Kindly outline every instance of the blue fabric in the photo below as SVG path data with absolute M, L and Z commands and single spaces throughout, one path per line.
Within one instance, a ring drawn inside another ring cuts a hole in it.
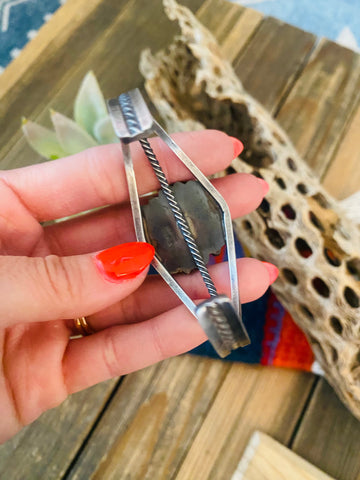
M 0 0 L 0 69 L 5 67 L 19 52 L 34 35 L 35 37 L 36 32 L 50 16 L 54 12 L 58 9 L 61 3 L 59 0 Z

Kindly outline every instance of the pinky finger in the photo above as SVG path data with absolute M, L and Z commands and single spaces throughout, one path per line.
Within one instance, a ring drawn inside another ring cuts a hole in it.
M 72 340 L 69 343 L 64 356 L 63 365 L 65 382 L 69 393 L 73 393 L 113 377 L 124 375 L 151 365 L 169 357 L 184 353 L 204 342 L 207 338 L 204 332 L 196 320 L 183 305 L 144 322 L 111 327 L 90 336 Z

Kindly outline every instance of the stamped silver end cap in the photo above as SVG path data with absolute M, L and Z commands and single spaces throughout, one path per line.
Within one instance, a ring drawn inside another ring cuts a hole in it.
M 198 321 L 208 337 L 210 342 L 220 357 L 225 357 L 230 354 L 232 350 L 248 345 L 250 342 L 247 332 L 241 320 L 237 314 L 229 298 L 224 295 L 218 295 L 207 300 L 198 305 L 195 311 Z
M 151 136 L 152 133 L 154 120 L 139 89 L 135 89 L 128 92 L 124 93 L 117 97 L 107 100 L 107 106 L 114 130 L 117 136 L 126 143 L 127 143 Z

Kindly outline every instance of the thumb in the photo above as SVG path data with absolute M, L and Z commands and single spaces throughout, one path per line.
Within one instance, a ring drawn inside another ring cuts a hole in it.
M 138 288 L 145 279 L 149 265 L 154 255 L 154 248 L 149 244 L 141 242 L 133 242 L 116 246 L 98 253 L 66 257 L 52 256 L 31 258 L 27 257 L 6 256 L 0 257 L 0 316 L 3 328 L 18 323 L 33 322 L 73 318 L 85 316 L 98 311 L 124 298 Z

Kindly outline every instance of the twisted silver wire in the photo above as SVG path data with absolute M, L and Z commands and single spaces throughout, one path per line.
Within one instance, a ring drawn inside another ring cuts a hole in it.
M 217 291 L 206 266 L 202 256 L 192 234 L 186 219 L 178 204 L 162 169 L 148 140 L 146 139 L 140 139 L 140 143 L 148 159 L 151 164 L 155 174 L 158 179 L 164 194 L 174 215 L 178 226 L 189 249 L 193 259 L 202 277 L 210 295 L 211 296 L 217 296 Z
M 177 224 L 189 249 L 193 259 L 202 277 L 211 297 L 217 296 L 217 291 L 213 282 L 197 245 L 184 215 L 179 206 L 162 169 L 147 139 L 140 139 L 140 143 L 153 169 L 155 174 L 158 179 L 165 196 L 174 215 Z M 119 102 L 128 130 L 131 135 L 136 135 L 141 129 L 138 119 L 133 107 L 132 100 L 129 94 L 126 93 L 119 96 Z
M 133 107 L 131 97 L 127 92 L 119 96 L 119 102 L 128 130 L 131 135 L 135 135 L 142 130 Z

